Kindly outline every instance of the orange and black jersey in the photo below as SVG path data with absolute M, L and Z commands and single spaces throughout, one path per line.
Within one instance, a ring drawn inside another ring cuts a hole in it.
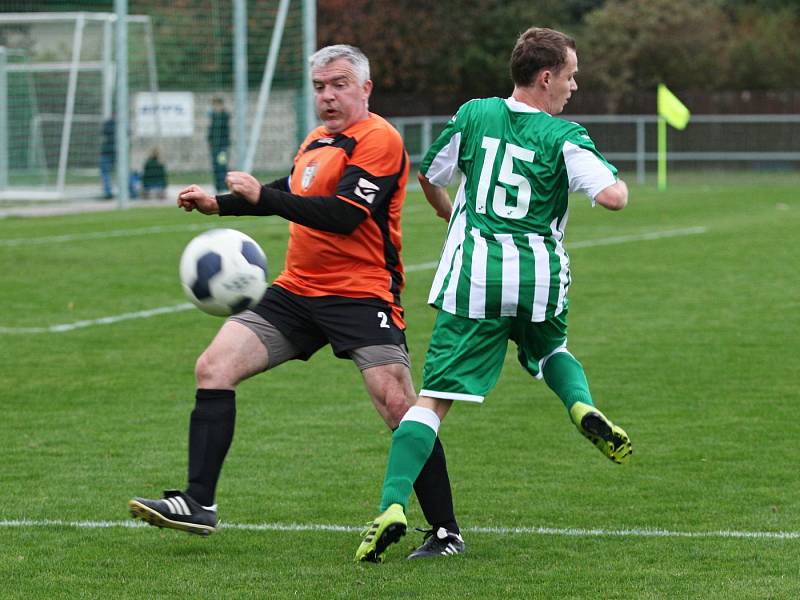
M 399 296 L 405 284 L 401 256 L 401 212 L 409 170 L 408 159 L 399 133 L 382 117 L 371 113 L 368 118 L 335 135 L 320 127 L 311 132 L 300 147 L 289 179 L 263 186 L 260 201 L 254 206 L 229 195 L 219 196 L 220 214 L 278 214 L 292 221 L 285 268 L 274 283 L 298 295 L 319 297 L 332 295 L 359 298 L 377 297 L 392 303 L 395 323 L 404 328 Z

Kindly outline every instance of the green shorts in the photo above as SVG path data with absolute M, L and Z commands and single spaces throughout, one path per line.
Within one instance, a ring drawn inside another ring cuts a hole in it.
M 534 377 L 541 377 L 540 372 L 543 361 L 556 352 L 566 351 L 567 332 L 566 311 L 544 322 L 533 322 L 515 317 L 503 317 L 491 319 L 472 319 L 458 316 L 439 310 L 424 365 L 421 395 L 436 398 L 482 402 L 485 396 L 496 384 L 503 366 L 509 339 L 517 343 L 519 363 Z

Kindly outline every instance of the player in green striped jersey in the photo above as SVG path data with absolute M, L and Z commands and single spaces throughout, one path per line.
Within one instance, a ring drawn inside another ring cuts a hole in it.
M 511 54 L 511 73 L 515 88 L 510 98 L 473 99 L 462 106 L 426 154 L 419 177 L 425 195 L 440 217 L 449 221 L 447 236 L 428 301 L 439 310 L 423 372 L 423 386 L 417 404 L 406 413 L 392 440 L 379 517 L 374 520 L 356 554 L 356 560 L 381 560 L 384 549 L 399 538 L 398 531 L 405 529 L 405 511 L 414 480 L 430 452 L 440 424 L 454 400 L 481 402 L 499 378 L 509 339 L 517 343 L 519 363 L 534 377 L 543 378 L 564 404 L 578 430 L 614 462 L 624 463 L 633 452 L 627 434 L 595 408 L 582 365 L 567 349 L 567 291 L 571 280 L 568 255 L 563 246 L 570 192 L 581 192 L 608 210 L 620 210 L 627 205 L 628 191 L 616 168 L 602 157 L 583 126 L 556 118 L 577 88 L 575 77 L 578 70 L 575 41 L 560 32 L 533 27 L 520 36 Z M 459 172 L 461 177 L 455 201 L 451 201 L 446 187 Z

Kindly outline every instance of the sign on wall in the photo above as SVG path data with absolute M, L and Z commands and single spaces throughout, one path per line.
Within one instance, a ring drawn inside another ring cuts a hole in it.
M 143 137 L 183 137 L 192 136 L 194 132 L 194 97 L 192 92 L 160 92 L 156 93 L 140 92 L 135 95 L 135 108 L 134 127 L 135 135 Z

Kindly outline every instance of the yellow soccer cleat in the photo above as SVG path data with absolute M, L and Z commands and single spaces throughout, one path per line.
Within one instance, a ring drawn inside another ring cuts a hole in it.
M 596 407 L 577 401 L 570 409 L 570 415 L 578 430 L 588 439 L 607 457 L 616 463 L 621 464 L 626 463 L 633 452 L 631 443 L 627 434 L 623 429 L 609 421 Z
M 355 555 L 355 562 L 383 562 L 384 558 L 383 554 L 390 545 L 397 542 L 405 534 L 407 527 L 407 521 L 401 504 L 391 504 L 384 512 L 372 521 L 362 533 L 364 538 Z

